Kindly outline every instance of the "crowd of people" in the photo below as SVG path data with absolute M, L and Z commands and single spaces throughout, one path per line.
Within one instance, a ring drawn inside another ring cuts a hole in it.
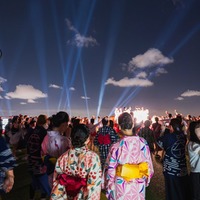
M 83 199 L 99 200 L 101 192 L 105 193 L 108 199 L 113 200 L 145 199 L 145 189 L 149 184 L 154 173 L 154 169 L 152 161 L 153 156 L 163 164 L 163 172 L 165 183 L 165 192 L 166 200 L 200 200 L 200 117 L 183 116 L 177 113 L 174 117 L 169 112 L 165 118 L 156 116 L 136 124 L 133 113 L 125 111 L 118 114 L 119 116 L 97 118 L 93 117 L 91 119 L 76 117 L 70 118 L 67 112 L 61 111 L 49 117 L 42 114 L 38 116 L 32 117 L 25 115 L 14 116 L 10 118 L 4 130 L 2 128 L 2 123 L 0 123 L 0 129 L 2 133 L 0 139 L 0 194 L 6 193 L 11 191 L 14 183 L 14 169 L 17 164 L 17 151 L 20 149 L 26 149 L 27 155 L 27 169 L 30 174 L 31 179 L 30 190 L 30 199 L 34 199 L 36 191 L 40 191 L 42 200 L 47 198 L 51 200 L 62 199 Z

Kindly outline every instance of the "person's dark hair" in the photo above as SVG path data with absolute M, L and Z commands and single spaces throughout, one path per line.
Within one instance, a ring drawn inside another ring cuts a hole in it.
M 55 115 L 52 116 L 52 123 L 54 127 L 58 127 L 63 123 L 67 122 L 68 124 L 69 120 L 69 116 L 66 112 L 62 111 L 59 112 Z
M 85 141 L 88 139 L 89 135 L 89 128 L 84 124 L 80 124 L 72 128 L 71 137 L 72 146 L 75 148 L 79 148 L 84 146 L 85 145 Z
M 114 123 L 113 120 L 109 120 L 109 125 L 112 129 L 114 127 Z
M 158 117 L 155 117 L 155 121 L 156 123 L 160 120 L 159 119 Z
M 104 125 L 105 127 L 108 123 L 108 118 L 106 117 L 105 116 L 102 120 L 103 127 Z
M 90 121 L 91 124 L 94 124 L 94 120 L 95 122 L 94 118 L 91 118 Z
M 189 124 L 189 128 L 190 138 L 189 136 L 190 139 L 189 140 L 193 142 L 198 143 L 200 144 L 200 141 L 197 136 L 195 132 L 196 127 L 197 128 L 200 128 L 200 122 L 198 121 L 199 122 L 195 121 L 193 121 Z
M 46 115 L 42 114 L 38 116 L 37 120 L 36 124 L 37 122 L 37 126 L 42 126 L 47 123 L 47 119 L 48 119 Z
M 126 112 L 122 113 L 118 118 L 118 123 L 122 130 L 128 129 L 132 129 L 133 123 L 133 122 L 132 118 L 130 114 Z
M 151 121 L 149 120 L 145 120 L 144 124 L 146 128 L 147 127 L 150 127 L 151 123 Z
M 13 116 L 12 121 L 12 123 L 18 122 L 19 120 L 19 116 Z
M 176 133 L 177 132 L 181 132 L 182 130 L 181 120 L 178 118 L 173 118 L 172 120 L 171 118 L 170 124 Z

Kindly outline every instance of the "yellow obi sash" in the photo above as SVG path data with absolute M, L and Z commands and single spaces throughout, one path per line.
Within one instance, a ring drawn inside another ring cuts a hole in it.
M 140 178 L 144 177 L 144 176 L 148 177 L 149 175 L 148 168 L 148 164 L 147 162 L 143 162 L 139 164 L 128 164 L 118 165 L 116 169 L 116 174 L 118 177 L 122 177 L 124 180 L 129 181 L 133 179 Z

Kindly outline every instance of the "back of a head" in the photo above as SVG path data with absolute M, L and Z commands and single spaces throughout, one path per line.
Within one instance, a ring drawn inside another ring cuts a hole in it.
M 89 131 L 88 127 L 84 124 L 80 124 L 76 126 L 72 129 L 71 135 L 71 139 L 72 145 L 74 148 L 79 148 L 85 146 L 85 143 L 89 136 Z
M 91 118 L 90 121 L 91 124 L 94 124 L 94 118 Z
M 199 123 L 200 126 L 200 123 L 197 122 L 197 121 L 194 121 L 190 122 L 190 123 L 188 128 L 190 137 L 190 141 L 198 143 L 198 141 L 199 141 L 197 136 L 195 132 L 195 129 L 199 127 L 197 126 Z
M 47 123 L 47 116 L 42 114 L 38 116 L 37 120 L 37 124 L 38 126 L 42 126 Z
M 55 115 L 52 116 L 52 122 L 54 127 L 60 127 L 60 125 L 66 122 L 67 124 L 69 121 L 69 116 L 66 112 L 62 111 L 59 112 Z
M 157 117 L 155 117 L 155 122 L 157 122 L 158 124 L 159 118 Z
M 104 117 L 102 120 L 103 127 L 104 125 L 105 127 L 108 123 L 108 121 L 107 117 Z
M 118 123 L 122 130 L 131 129 L 132 129 L 133 125 L 133 121 L 131 115 L 129 113 L 125 112 L 121 114 L 118 118 Z
M 146 120 L 144 123 L 145 127 L 150 127 L 151 123 L 151 121 L 150 120 Z
M 170 124 L 175 132 L 181 132 L 182 128 L 180 119 L 176 118 L 172 118 L 174 119 L 171 119 Z

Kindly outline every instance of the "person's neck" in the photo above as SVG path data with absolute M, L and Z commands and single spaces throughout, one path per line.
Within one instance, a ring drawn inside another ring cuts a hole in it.
M 122 130 L 123 134 L 126 136 L 132 136 L 133 134 L 132 129 L 124 129 L 126 130 Z

